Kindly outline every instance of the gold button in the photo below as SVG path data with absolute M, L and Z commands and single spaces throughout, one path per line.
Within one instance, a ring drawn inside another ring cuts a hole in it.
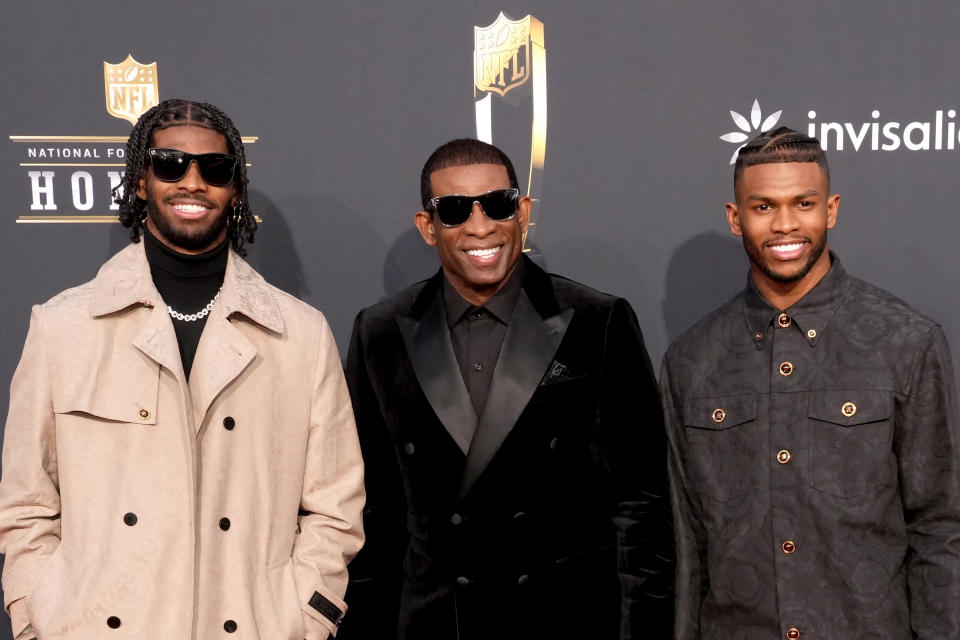
M 754 335 L 756 341 L 759 341 L 763 339 L 763 334 L 759 332 Z
M 723 422 L 726 416 L 725 411 L 719 408 L 714 411 L 712 415 L 712 419 L 717 423 Z
M 847 402 L 842 405 L 841 412 L 845 417 L 849 418 L 853 416 L 856 412 L 857 408 L 855 404 L 851 402 Z
M 817 336 L 817 331 L 814 329 L 809 329 L 807 333 L 807 337 L 810 339 L 815 339 Z
M 796 628 L 793 627 L 788 629 L 785 635 L 788 640 L 795 640 L 799 639 L 801 635 L 800 631 Z
M 782 551 L 786 554 L 792 554 L 796 551 L 796 547 L 794 542 L 790 540 L 786 540 L 781 544 Z
M 791 458 L 791 454 L 788 450 L 784 449 L 777 452 L 777 459 L 778 463 L 782 464 L 786 464 Z
M 149 419 L 151 414 L 149 410 L 144 408 L 141 408 L 138 413 L 139 417 L 143 420 L 147 420 Z
M 791 326 L 792 320 L 789 315 L 785 313 L 781 313 L 778 317 L 777 321 L 780 327 L 785 328 Z
M 790 376 L 794 370 L 794 366 L 788 361 L 784 361 L 786 362 L 781 363 L 779 367 L 779 371 L 782 376 Z

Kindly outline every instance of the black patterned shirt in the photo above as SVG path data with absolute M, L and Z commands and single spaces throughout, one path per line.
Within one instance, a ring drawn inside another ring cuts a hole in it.
M 765 300 L 750 280 L 745 291 L 698 323 L 672 344 L 664 360 L 661 381 L 670 447 L 669 457 L 678 551 L 676 638 L 847 640 L 860 639 L 960 639 L 960 434 L 950 353 L 941 328 L 894 296 L 846 274 L 833 254 L 831 271 L 801 300 L 782 312 Z

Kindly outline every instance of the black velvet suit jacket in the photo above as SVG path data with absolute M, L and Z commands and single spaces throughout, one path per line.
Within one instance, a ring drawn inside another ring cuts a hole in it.
M 627 302 L 546 273 L 528 260 L 521 294 L 511 318 L 483 412 L 477 417 L 457 365 L 444 315 L 441 273 L 361 312 L 356 319 L 348 357 L 347 374 L 365 460 L 368 503 L 365 513 L 366 546 L 350 566 L 349 613 L 339 633 L 340 640 L 541 638 L 562 639 L 670 638 L 672 621 L 673 544 L 666 481 L 666 445 L 656 385 L 636 317 Z M 474 420 L 477 426 L 471 442 L 462 427 Z

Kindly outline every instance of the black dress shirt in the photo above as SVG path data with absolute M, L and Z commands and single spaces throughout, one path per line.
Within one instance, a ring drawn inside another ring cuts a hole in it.
M 230 241 L 225 240 L 218 246 L 203 254 L 189 255 L 174 251 L 155 238 L 148 230 L 144 229 L 145 251 L 154 283 L 164 302 L 178 312 L 185 314 L 192 314 L 202 310 L 216 295 L 223 283 Z M 207 317 L 192 321 L 184 321 L 171 317 L 177 338 L 185 377 L 189 379 L 193 361 Z
M 661 380 L 670 449 L 669 459 L 678 549 L 677 638 L 844 640 L 858 638 L 946 640 L 960 637 L 960 434 L 949 350 L 940 327 L 893 296 L 845 273 L 834 255 L 831 271 L 802 299 L 784 312 L 769 304 L 750 281 L 746 290 L 690 329 L 671 346 L 665 358 Z
M 523 263 L 521 259 L 505 285 L 482 307 L 475 306 L 463 299 L 444 278 L 443 293 L 446 318 L 456 358 L 474 408 L 478 416 L 482 411 L 513 309 L 522 287 Z

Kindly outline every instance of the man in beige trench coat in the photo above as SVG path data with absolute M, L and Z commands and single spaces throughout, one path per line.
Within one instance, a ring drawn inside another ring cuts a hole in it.
M 320 640 L 333 633 L 345 611 L 346 565 L 362 544 L 363 469 L 351 407 L 335 342 L 321 313 L 268 284 L 240 256 L 257 227 L 247 204 L 244 148 L 235 127 L 216 106 L 170 99 L 142 115 L 127 144 L 127 170 L 118 198 L 123 225 L 131 228 L 133 243 L 109 260 L 90 283 L 66 291 L 34 309 L 22 358 L 12 382 L 0 480 L 0 547 L 6 555 L 3 577 L 4 603 L 16 638 L 203 640 L 218 638 Z

